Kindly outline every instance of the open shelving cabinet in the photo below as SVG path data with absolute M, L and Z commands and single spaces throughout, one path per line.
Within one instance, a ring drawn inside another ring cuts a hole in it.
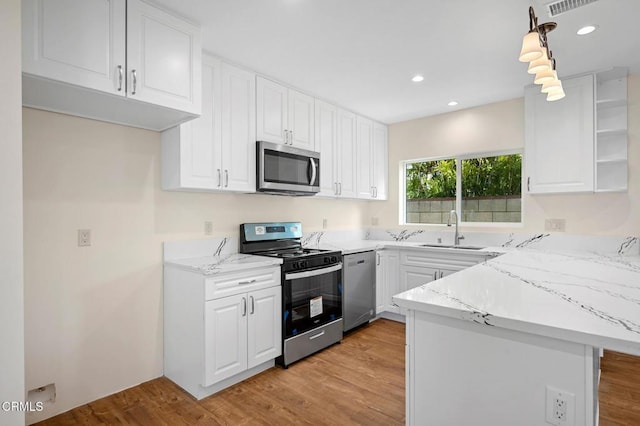
M 627 151 L 628 138 L 627 133 L 627 68 L 613 68 L 596 74 L 595 85 L 596 100 L 595 105 L 595 188 L 596 192 L 611 192 L 626 191 L 628 178 Z

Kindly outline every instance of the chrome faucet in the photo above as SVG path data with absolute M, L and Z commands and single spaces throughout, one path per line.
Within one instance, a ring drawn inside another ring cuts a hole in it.
M 447 224 L 448 227 L 452 226 L 452 217 L 455 218 L 455 225 L 454 244 L 455 246 L 459 245 L 461 239 L 464 239 L 464 236 L 459 234 L 458 225 L 458 215 L 456 211 L 457 210 L 451 210 L 449 216 Z

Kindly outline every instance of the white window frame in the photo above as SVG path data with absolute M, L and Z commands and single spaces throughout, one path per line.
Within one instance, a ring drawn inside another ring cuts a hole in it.
M 399 192 L 400 197 L 399 202 L 399 225 L 404 226 L 446 226 L 446 224 L 428 223 L 407 223 L 406 218 L 406 166 L 411 163 L 454 159 L 456 164 L 456 192 L 455 209 L 457 214 L 460 219 L 459 226 L 474 227 L 524 227 L 524 193 L 525 183 L 524 158 L 522 162 L 521 183 L 521 218 L 520 222 L 466 222 L 462 221 L 461 209 L 462 205 L 462 161 L 475 158 L 489 157 L 519 154 L 524 156 L 524 149 L 519 149 L 497 150 L 446 156 L 432 157 L 418 159 L 404 160 L 400 162 L 399 171 L 399 181 L 400 185 Z

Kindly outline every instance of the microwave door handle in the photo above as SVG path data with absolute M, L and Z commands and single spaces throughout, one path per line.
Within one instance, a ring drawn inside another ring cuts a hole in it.
M 313 186 L 313 185 L 315 182 L 317 174 L 317 166 L 316 166 L 314 158 L 309 158 L 311 166 L 312 172 L 309 184 Z

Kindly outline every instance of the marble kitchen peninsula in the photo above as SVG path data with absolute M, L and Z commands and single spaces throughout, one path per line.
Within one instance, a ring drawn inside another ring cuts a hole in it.
M 393 301 L 407 311 L 407 423 L 412 424 L 457 425 L 461 424 L 514 425 L 593 425 L 597 423 L 597 394 L 600 347 L 640 356 L 640 258 L 637 254 L 637 238 L 624 240 L 617 253 L 599 254 L 574 251 L 542 251 L 524 248 L 511 250 L 501 256 L 395 296 Z M 561 401 L 559 413 L 555 402 L 556 398 Z

